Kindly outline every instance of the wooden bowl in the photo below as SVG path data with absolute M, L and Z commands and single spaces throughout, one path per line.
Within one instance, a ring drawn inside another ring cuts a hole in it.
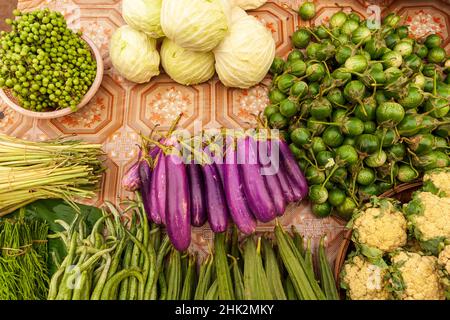
M 399 185 L 387 191 L 379 196 L 383 198 L 392 198 L 396 199 L 402 203 L 406 203 L 410 201 L 412 197 L 412 193 L 417 190 L 422 186 L 423 182 L 418 180 L 417 182 L 407 183 Z M 337 253 L 334 268 L 334 274 L 337 287 L 340 288 L 340 280 L 339 276 L 347 256 L 348 250 L 353 248 L 351 240 L 352 234 L 352 229 L 347 229 L 344 234 L 344 239 Z
M 91 39 L 83 35 L 81 37 L 88 45 L 95 60 L 97 65 L 96 76 L 91 86 L 83 98 L 78 105 L 76 110 L 72 110 L 70 107 L 59 110 L 45 112 L 41 112 L 31 111 L 24 108 L 19 105 L 17 99 L 14 98 L 9 90 L 4 90 L 0 89 L 0 99 L 4 101 L 8 106 L 24 116 L 30 117 L 38 119 L 51 119 L 60 117 L 65 116 L 74 112 L 80 109 L 84 106 L 91 100 L 98 90 L 100 86 L 102 81 L 104 68 L 103 61 L 101 54 L 99 50 L 96 46 Z

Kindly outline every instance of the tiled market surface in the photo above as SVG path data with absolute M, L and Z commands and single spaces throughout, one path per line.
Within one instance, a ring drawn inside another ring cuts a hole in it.
M 118 201 L 129 196 L 120 186 L 121 177 L 131 164 L 136 155 L 139 133 L 147 134 L 157 124 L 163 131 L 180 112 L 185 113 L 180 126 L 192 131 L 195 124 L 201 124 L 203 128 L 243 128 L 251 126 L 254 122 L 253 115 L 264 109 L 268 101 L 266 87 L 262 85 L 246 90 L 227 89 L 215 78 L 207 83 L 189 87 L 179 85 L 163 74 L 146 84 L 137 85 L 127 81 L 118 75 L 112 67 L 108 55 L 109 38 L 116 28 L 124 24 L 121 14 L 121 0 L 19 0 L 18 9 L 25 10 L 47 7 L 63 12 L 72 28 L 81 30 L 94 41 L 102 53 L 105 64 L 105 74 L 101 88 L 89 104 L 78 112 L 62 118 L 51 120 L 34 120 L 19 115 L 0 103 L 0 110 L 4 115 L 0 122 L 0 131 L 15 136 L 38 140 L 74 135 L 86 140 L 103 144 L 108 157 L 107 168 L 101 193 L 89 203 L 99 205 L 105 200 Z M 449 52 L 450 0 L 424 1 L 409 0 L 405 1 L 383 0 L 376 1 L 346 0 L 338 3 L 346 10 L 353 10 L 363 16 L 368 16 L 368 6 L 378 5 L 383 13 L 394 11 L 401 14 L 404 22 L 408 24 L 413 35 L 421 37 L 429 33 L 439 33 L 444 39 L 446 47 Z M 272 33 L 277 45 L 277 55 L 287 56 L 291 47 L 289 36 L 302 23 L 295 12 L 288 7 L 297 8 L 303 0 L 270 0 L 265 6 L 249 12 L 263 22 Z M 324 231 L 328 236 L 328 256 L 333 260 L 343 237 L 343 224 L 334 218 L 314 219 L 308 204 L 304 203 L 299 206 L 291 206 L 281 222 L 286 226 L 294 224 L 307 236 L 317 240 Z M 311 24 L 320 23 L 339 9 L 334 1 L 316 0 L 317 14 Z M 195 229 L 193 237 L 193 248 L 203 252 L 207 252 L 211 233 L 208 228 Z M 272 230 L 272 224 L 259 226 L 261 232 Z M 2 4 L 5 0 L 0 0 L 0 11 L 7 10 Z

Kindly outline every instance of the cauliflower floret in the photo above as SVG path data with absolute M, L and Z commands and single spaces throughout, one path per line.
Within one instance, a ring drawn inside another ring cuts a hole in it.
M 359 214 L 353 222 L 354 239 L 357 244 L 363 245 L 380 250 L 382 253 L 391 252 L 405 245 L 407 241 L 407 222 L 403 214 L 394 207 L 390 201 L 385 201 L 378 207 L 369 208 Z
M 400 251 L 391 257 L 392 266 L 392 273 L 390 282 L 399 299 L 404 300 L 441 300 L 445 299 L 444 290 L 441 283 L 441 279 L 438 270 L 437 258 L 433 256 L 424 256 L 417 253 L 402 251 Z
M 355 255 L 347 260 L 341 272 L 341 286 L 347 290 L 347 297 L 352 300 L 387 300 L 389 297 L 389 292 L 386 287 L 387 286 L 386 275 L 387 269 L 369 263 L 363 256 Z
M 414 195 L 413 200 L 407 205 L 405 209 L 409 222 L 410 226 L 414 232 L 415 237 L 420 241 L 423 249 L 437 255 L 442 242 L 447 239 L 450 239 L 450 198 L 442 198 L 429 192 L 419 192 Z
M 438 258 L 438 262 L 446 272 L 450 275 L 450 245 L 447 245 L 440 253 Z
M 450 197 L 450 170 L 446 168 L 444 169 L 434 170 L 425 174 L 423 179 L 425 184 L 424 189 L 440 195 Z

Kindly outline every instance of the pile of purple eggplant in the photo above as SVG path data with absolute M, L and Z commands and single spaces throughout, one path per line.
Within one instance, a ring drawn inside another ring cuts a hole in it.
M 199 227 L 208 222 L 213 232 L 218 233 L 226 231 L 231 220 L 235 223 L 239 230 L 246 235 L 254 232 L 258 221 L 265 223 L 283 215 L 288 204 L 300 201 L 307 196 L 308 190 L 307 182 L 286 142 L 280 139 L 262 139 L 248 134 L 239 136 L 226 136 L 224 145 L 219 149 L 224 152 L 211 152 L 211 145 L 205 147 L 201 158 L 188 156 L 177 139 L 164 139 L 162 143 L 141 149 L 143 154 L 123 178 L 123 187 L 129 191 L 140 190 L 147 215 L 154 223 L 165 225 L 168 234 L 175 248 L 182 251 L 189 247 L 191 239 L 191 226 Z

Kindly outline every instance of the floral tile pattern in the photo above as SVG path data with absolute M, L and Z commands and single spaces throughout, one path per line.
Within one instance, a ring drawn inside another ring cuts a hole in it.
M 180 123 L 182 127 L 193 130 L 197 124 L 212 128 L 225 127 L 232 128 L 247 127 L 255 124 L 255 115 L 262 111 L 268 102 L 266 94 L 270 78 L 265 79 L 263 84 L 247 90 L 230 89 L 223 86 L 216 77 L 207 83 L 190 87 L 178 85 L 163 73 L 149 83 L 137 85 L 122 78 L 111 65 L 108 54 L 110 37 L 116 28 L 124 24 L 121 14 L 121 0 L 19 0 L 18 8 L 24 10 L 46 7 L 63 12 L 72 28 L 81 30 L 94 41 L 101 51 L 105 65 L 105 74 L 101 89 L 91 102 L 77 113 L 59 119 L 38 121 L 25 118 L 13 112 L 0 103 L 0 131 L 30 139 L 40 140 L 68 135 L 76 135 L 85 140 L 102 143 L 107 157 L 107 170 L 102 183 L 102 191 L 88 203 L 100 205 L 104 200 L 118 201 L 133 195 L 121 189 L 121 178 L 134 161 L 138 150 L 139 134 L 147 134 L 156 126 L 166 131 L 171 122 L 181 111 L 184 115 Z M 341 7 L 348 11 L 352 10 L 365 17 L 370 16 L 377 5 L 383 14 L 393 11 L 398 12 L 416 37 L 421 37 L 431 32 L 438 32 L 444 37 L 447 49 L 450 49 L 448 29 L 450 22 L 450 0 L 427 1 L 423 0 L 347 0 L 339 1 L 339 8 L 336 1 L 316 0 L 317 16 L 312 22 L 301 22 L 296 12 L 303 0 L 270 0 L 263 7 L 249 12 L 262 22 L 272 33 L 276 43 L 278 56 L 286 56 L 291 50 L 290 36 L 300 24 L 313 25 L 326 20 Z M 329 258 L 333 260 L 343 237 L 343 223 L 333 218 L 319 220 L 313 217 L 308 203 L 290 206 L 286 214 L 280 221 L 285 225 L 295 225 L 316 244 L 321 234 L 325 232 L 327 236 Z M 212 234 L 207 226 L 194 230 L 192 249 L 205 253 Z M 259 226 L 259 232 L 272 230 L 273 224 Z

